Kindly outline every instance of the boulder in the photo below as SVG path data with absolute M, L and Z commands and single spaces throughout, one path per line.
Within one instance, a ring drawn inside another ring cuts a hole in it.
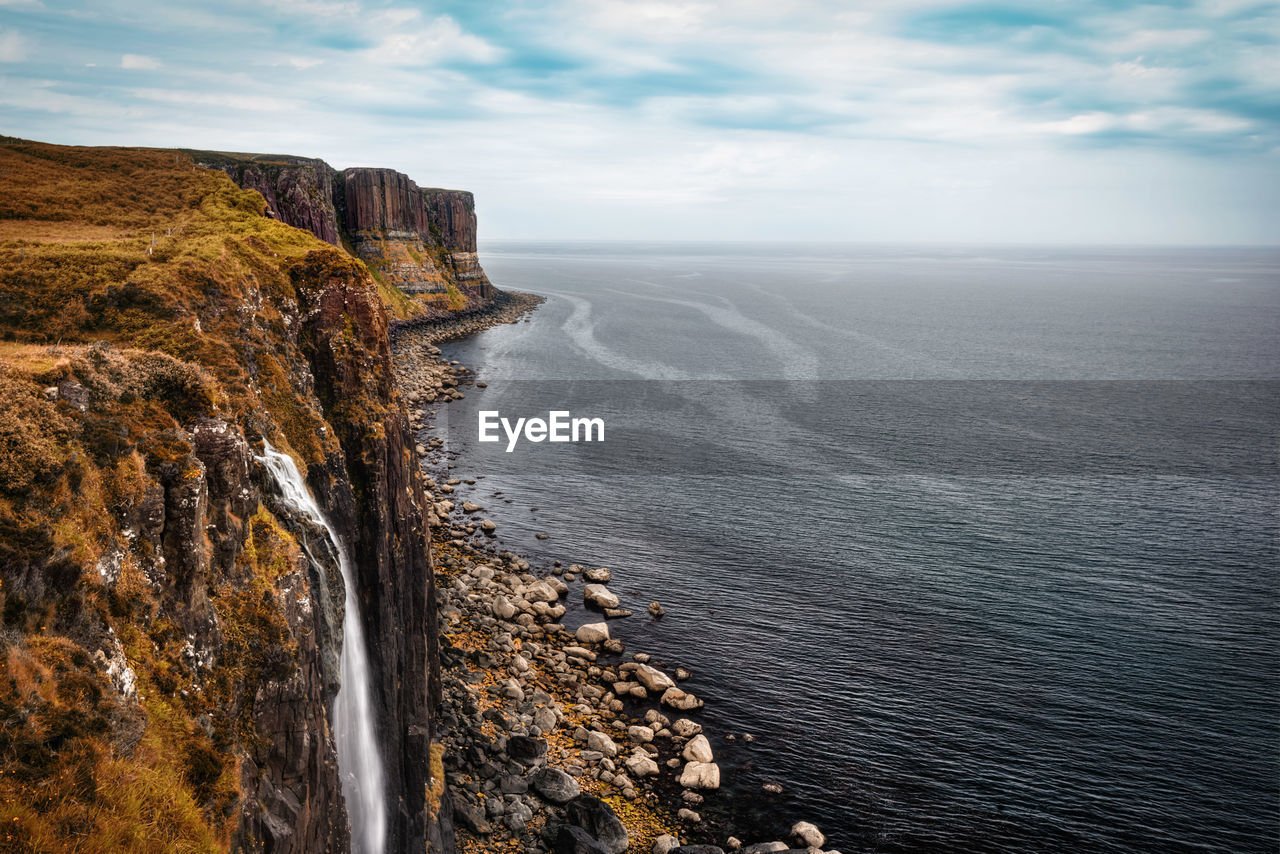
M 639 664 L 634 671 L 636 681 L 640 682 L 650 691 L 659 693 L 675 687 L 675 682 L 663 672 L 647 664 Z
M 576 639 L 582 643 L 601 643 L 609 639 L 609 626 L 605 623 L 601 622 L 581 625 L 576 631 L 575 634 Z
M 827 839 L 814 824 L 804 821 L 798 821 L 791 827 L 791 835 L 807 847 L 820 849 Z
M 702 732 L 702 726 L 699 724 L 686 718 L 681 718 L 670 724 L 670 727 L 675 734 L 681 737 L 687 738 Z
M 499 781 L 499 789 L 504 794 L 522 794 L 528 791 L 528 783 L 524 780 L 518 777 L 511 775 L 504 775 Z
M 504 595 L 497 595 L 492 602 L 492 611 L 494 616 L 503 620 L 511 620 L 518 613 L 518 609 Z
M 470 804 L 455 804 L 455 814 L 461 818 L 463 825 L 478 835 L 489 835 L 493 830 L 485 818 L 483 809 Z
M 565 809 L 565 819 L 570 824 L 582 828 L 599 842 L 611 854 L 622 854 L 627 850 L 629 843 L 627 831 L 617 816 L 609 805 L 593 796 L 582 793 L 567 803 Z
M 628 737 L 631 742 L 636 743 L 648 743 L 653 741 L 655 733 L 652 728 L 645 726 L 633 725 L 628 727 Z
M 534 602 L 540 601 L 550 603 L 558 600 L 559 594 L 552 585 L 545 581 L 541 581 L 528 586 L 524 591 L 524 598 Z
M 670 854 L 726 854 L 720 847 L 711 845 L 684 845 L 673 850 Z
M 741 854 L 776 854 L 780 852 L 788 850 L 789 846 L 785 843 L 780 841 L 772 841 L 774 842 L 759 843 L 746 846 L 741 849 Z
M 538 709 L 534 714 L 534 723 L 544 734 L 552 731 L 556 728 L 558 721 L 555 711 L 548 707 L 543 707 Z
M 483 519 L 480 524 L 480 528 L 487 534 L 493 534 L 496 530 L 496 523 L 488 519 Z M 451 492 L 451 488 L 447 487 L 443 487 L 442 489 L 449 489 Z
M 640 778 L 651 776 L 656 776 L 659 772 L 659 767 L 656 762 L 642 751 L 634 754 L 627 759 L 625 763 L 626 769 L 633 777 Z
M 464 501 L 462 505 L 463 512 L 469 514 L 478 512 L 484 509 L 483 506 L 475 504 L 470 502 Z
M 662 704 L 681 711 L 687 711 L 700 708 L 705 704 L 693 694 L 684 692 L 678 688 L 673 687 L 666 690 L 660 700 Z
M 618 608 L 620 604 L 618 597 L 601 584 L 589 584 L 584 587 L 584 601 L 603 609 L 612 608 Z
M 685 766 L 679 779 L 679 784 L 685 788 L 694 789 L 718 789 L 720 784 L 720 768 L 714 763 L 707 763 L 695 761 L 690 761 Z
M 644 719 L 655 731 L 672 725 L 668 718 L 656 709 L 649 709 L 645 714 Z M 689 724 L 699 728 L 693 732 L 700 731 L 700 726 L 688 720 Z
M 714 761 L 713 753 L 708 740 L 704 734 L 698 734 L 692 738 L 684 748 L 682 755 L 684 759 L 704 763 L 710 763 Z
M 555 854 L 610 854 L 609 850 L 582 828 L 571 825 L 561 825 L 555 839 L 554 850 Z
M 607 568 L 588 569 L 584 574 L 584 578 L 588 581 L 602 584 L 607 583 L 611 580 L 611 571 Z
M 648 612 L 655 618 L 660 618 L 665 615 L 665 611 L 663 607 L 659 602 L 655 600 L 648 605 Z
M 662 834 L 655 841 L 652 850 L 652 854 L 667 854 L 674 849 L 680 847 L 681 844 L 677 838 L 668 834 Z
M 508 738 L 507 751 L 511 758 L 523 764 L 532 764 L 545 757 L 547 750 L 547 742 L 543 739 L 520 735 L 513 735 Z
M 588 749 L 597 751 L 611 759 L 618 755 L 619 750 L 615 742 L 607 734 L 593 730 L 588 733 L 587 745 Z
M 550 767 L 544 767 L 529 777 L 530 784 L 537 793 L 545 799 L 554 803 L 561 804 L 568 802 L 580 794 L 580 787 L 576 780 L 566 772 L 558 768 Z

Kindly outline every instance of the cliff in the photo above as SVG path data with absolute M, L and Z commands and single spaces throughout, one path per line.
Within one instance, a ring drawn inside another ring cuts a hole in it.
M 476 216 L 471 192 L 420 188 L 408 176 L 390 169 L 352 168 L 338 172 L 323 161 L 291 156 L 195 151 L 187 152 L 201 165 L 222 170 L 241 187 L 262 193 L 270 215 L 288 224 L 307 230 L 326 242 L 343 246 L 364 262 L 384 290 L 384 300 L 399 317 L 406 318 L 441 308 L 453 311 L 484 306 L 497 294 L 479 264 L 476 249 Z
M 452 849 L 432 710 L 439 677 L 424 494 L 405 409 L 391 376 L 386 291 L 365 265 L 335 246 L 348 234 L 346 180 L 316 160 L 238 160 L 236 183 L 178 151 L 71 148 L 0 138 L 0 564 L 0 848 L 7 850 L 113 850 L 346 851 L 350 833 L 335 749 L 332 710 L 340 682 L 345 587 L 334 548 L 346 548 L 353 563 L 360 614 L 370 649 L 376 727 L 386 777 L 389 851 Z M 263 462 L 264 440 L 293 457 L 340 544 L 287 504 Z M 381 198 L 368 215 L 390 223 L 417 216 L 412 189 L 398 212 Z M 434 228 L 424 202 L 421 221 L 444 252 L 445 230 Z M 458 246 L 466 224 L 449 227 Z

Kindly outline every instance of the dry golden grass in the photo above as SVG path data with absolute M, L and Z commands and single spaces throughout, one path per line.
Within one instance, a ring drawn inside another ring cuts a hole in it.
M 22 243 L 30 242 L 45 243 L 98 242 L 127 239 L 135 236 L 135 231 L 111 225 L 99 225 L 73 221 L 28 219 L 0 219 L 0 244 L 12 244 L 20 248 Z
M 96 148 L 58 146 L 0 137 L 0 174 L 5 192 L 0 197 L 0 219 L 60 221 L 128 229 L 175 224 L 180 215 L 199 203 L 207 189 L 208 172 L 196 168 L 189 157 L 178 152 L 152 149 Z
M 217 833 L 191 795 L 183 755 L 173 747 L 184 742 L 175 738 L 163 716 L 153 716 L 144 739 L 130 757 L 114 756 L 110 741 L 110 710 L 101 703 L 111 690 L 85 651 L 65 638 L 35 637 L 21 645 L 9 644 L 0 658 L 0 711 L 5 712 L 4 764 L 0 778 L 0 851 L 81 852 L 198 852 L 224 850 L 230 836 Z M 19 707 L 28 710 L 24 716 L 12 714 Z

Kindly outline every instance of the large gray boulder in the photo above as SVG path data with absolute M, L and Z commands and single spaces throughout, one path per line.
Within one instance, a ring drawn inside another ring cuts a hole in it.
M 598 751 L 606 757 L 612 759 L 618 755 L 619 749 L 614 741 L 607 734 L 593 730 L 588 733 L 587 745 L 588 749 Z
M 674 681 L 663 672 L 647 664 L 639 664 L 634 671 L 635 679 L 641 683 L 650 691 L 661 693 L 676 686 Z
M 554 847 L 555 854 L 610 854 L 609 850 L 582 828 L 571 825 L 562 825 L 557 834 Z
M 492 606 L 492 611 L 495 617 L 504 620 L 511 620 L 518 612 L 517 606 L 510 602 L 506 596 L 498 595 L 493 599 Z
M 702 726 L 699 724 L 686 718 L 681 718 L 670 724 L 671 728 L 676 735 L 687 738 L 702 732 Z
M 605 622 L 585 624 L 576 629 L 575 638 L 581 643 L 602 643 L 610 639 L 610 633 L 608 625 Z
M 708 740 L 704 734 L 698 734 L 691 739 L 685 747 L 682 754 L 684 759 L 694 761 L 705 763 L 709 763 L 714 761 L 713 753 Z
M 675 687 L 670 687 L 662 695 L 660 700 L 662 704 L 680 711 L 688 711 L 700 708 L 704 705 L 703 701 L 692 694 Z
M 627 770 L 633 777 L 641 778 L 649 776 L 656 776 L 660 770 L 657 763 L 645 753 L 641 751 L 630 756 L 624 763 Z
M 554 602 L 559 598 L 559 593 L 550 584 L 545 581 L 538 581 L 524 589 L 524 598 L 531 602 L 536 602 L 540 601 L 549 603 Z
M 720 768 L 714 763 L 709 763 L 690 761 L 685 766 L 679 779 L 679 784 L 688 789 L 718 789 L 720 785 Z
M 529 781 L 533 789 L 545 799 L 558 804 L 566 803 L 580 794 L 580 787 L 577 781 L 570 775 L 559 768 L 545 767 L 530 776 Z
M 535 739 L 524 735 L 511 735 L 507 743 L 507 751 L 511 758 L 526 765 L 533 764 L 543 759 L 546 755 L 548 746 L 546 741 L 540 738 Z
M 584 589 L 584 601 L 603 609 L 610 608 L 618 608 L 620 604 L 619 598 L 602 584 L 587 584 Z
M 566 822 L 584 829 L 602 845 L 611 854 L 622 854 L 627 850 L 629 843 L 627 831 L 610 806 L 600 799 L 583 793 L 567 803 L 565 809 Z

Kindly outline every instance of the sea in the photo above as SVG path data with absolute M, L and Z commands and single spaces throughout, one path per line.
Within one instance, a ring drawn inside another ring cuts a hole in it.
M 703 806 L 749 842 L 779 837 L 795 819 L 814 822 L 828 837 L 826 848 L 849 852 L 1277 852 L 1280 836 L 1280 250 L 1260 248 L 1030 247 L 488 242 L 480 257 L 494 284 L 547 297 L 527 321 L 491 329 L 443 348 L 486 383 L 435 415 L 455 476 L 476 479 L 454 496 L 479 503 L 499 526 L 497 546 L 526 554 L 540 571 L 573 563 L 612 569 L 611 587 L 635 616 L 611 622 L 614 634 L 668 668 L 685 667 L 725 783 Z M 563 412 L 604 423 L 592 442 L 478 441 L 482 411 L 515 421 Z M 569 627 L 593 620 L 575 591 Z M 659 620 L 645 610 L 655 600 L 666 610 Z

